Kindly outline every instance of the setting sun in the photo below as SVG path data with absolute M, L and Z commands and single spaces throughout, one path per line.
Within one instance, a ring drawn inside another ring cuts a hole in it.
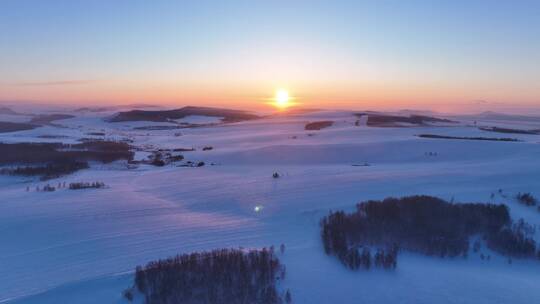
M 290 106 L 291 106 L 291 98 L 288 91 L 283 89 L 279 89 L 278 91 L 277 89 L 274 99 L 274 105 L 280 109 L 284 109 Z

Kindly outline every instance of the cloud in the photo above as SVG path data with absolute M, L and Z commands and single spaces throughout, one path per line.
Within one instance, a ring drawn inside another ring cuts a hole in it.
M 79 85 L 83 85 L 95 82 L 95 80 L 62 80 L 58 81 L 54 81 L 36 82 L 22 82 L 13 84 L 13 85 L 18 86 L 62 86 Z

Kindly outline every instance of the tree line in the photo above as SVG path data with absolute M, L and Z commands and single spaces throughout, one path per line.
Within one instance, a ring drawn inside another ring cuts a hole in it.
M 291 296 L 289 290 L 281 296 L 277 289 L 276 283 L 285 276 L 285 269 L 274 253 L 273 249 L 264 248 L 260 250 L 223 249 L 179 255 L 167 259 L 150 262 L 145 266 L 137 266 L 135 274 L 134 287 L 124 293 L 128 299 L 133 298 L 133 292 L 136 288 L 143 296 L 147 304 L 199 303 L 203 304 L 222 303 L 236 304 L 257 303 L 266 304 L 291 303 Z
M 516 196 L 517 201 L 527 206 L 534 206 L 537 204 L 538 200 L 530 193 L 518 193 Z
M 105 183 L 97 181 L 98 182 L 91 182 L 93 183 L 87 182 L 78 182 L 70 183 L 69 185 L 69 189 L 72 190 L 91 189 L 91 188 L 96 189 L 106 188 L 105 187 Z
M 448 257 L 467 256 L 469 249 L 469 237 L 475 234 L 483 235 L 489 247 L 493 250 L 509 256 L 532 257 L 536 255 L 536 245 L 532 238 L 525 232 L 524 225 L 513 225 L 507 207 L 503 205 L 473 203 L 453 204 L 439 198 L 428 196 L 412 196 L 401 198 L 388 198 L 381 201 L 368 201 L 358 204 L 355 212 L 348 214 L 342 211 L 331 212 L 321 220 L 321 236 L 326 254 L 335 256 L 346 265 L 353 269 L 357 269 L 357 255 L 360 256 L 361 265 L 369 265 L 365 249 L 359 252 L 361 248 L 376 246 L 383 248 L 395 248 L 392 250 L 387 249 L 383 252 L 397 253 L 400 248 L 432 256 Z M 397 265 L 397 258 L 389 263 Z
M 56 178 L 76 172 L 76 171 L 89 168 L 88 162 L 65 160 L 36 166 L 19 166 L 12 168 L 4 168 L 0 170 L 0 174 L 8 175 L 25 176 L 40 176 L 40 180 L 47 180 Z
M 395 245 L 389 246 L 385 249 L 379 248 L 372 255 L 370 247 L 364 247 L 352 246 L 338 256 L 339 260 L 347 267 L 353 270 L 363 269 L 368 270 L 374 267 L 389 270 L 394 270 L 397 266 L 397 257 L 399 250 L 399 248 L 396 243 Z
M 75 172 L 79 170 L 88 168 L 88 161 L 98 161 L 104 163 L 108 163 L 119 160 L 124 160 L 131 161 L 134 155 L 129 144 L 122 142 L 93 140 L 75 144 L 51 143 L 18 143 L 12 144 L 0 143 L 0 165 L 15 165 L 18 167 L 12 168 L 7 168 L 0 170 L 0 174 L 31 176 L 40 176 L 43 180 L 55 178 Z

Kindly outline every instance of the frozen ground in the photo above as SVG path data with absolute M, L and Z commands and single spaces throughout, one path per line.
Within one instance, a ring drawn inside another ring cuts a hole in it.
M 319 238 L 318 220 L 331 209 L 351 209 L 361 200 L 417 194 L 435 195 L 458 201 L 498 202 L 508 204 L 515 219 L 523 218 L 533 225 L 540 225 L 540 211 L 520 205 L 510 197 L 519 192 L 538 192 L 540 184 L 540 136 L 485 132 L 471 126 L 471 118 L 454 127 L 375 128 L 355 125 L 357 118 L 348 112 L 316 112 L 302 115 L 272 117 L 254 121 L 205 127 L 177 130 L 143 131 L 132 130 L 141 123 L 107 123 L 102 120 L 105 114 L 90 113 L 58 122 L 62 127 L 49 126 L 27 131 L 0 134 L 2 142 L 47 141 L 74 142 L 92 132 L 105 132 L 105 138 L 134 140 L 133 145 L 147 149 L 168 148 L 197 148 L 192 152 L 182 152 L 186 159 L 217 164 L 198 168 L 168 166 L 160 168 L 143 165 L 129 171 L 123 164 L 99 165 L 55 181 L 104 181 L 108 189 L 75 191 L 61 189 L 52 193 L 25 191 L 43 183 L 35 180 L 0 176 L 0 303 L 125 303 L 120 292 L 131 284 L 133 267 L 151 260 L 189 251 L 227 247 L 258 247 L 285 244 L 287 249 L 281 258 L 287 267 L 287 278 L 281 287 L 291 289 L 294 303 L 519 303 L 540 303 L 540 261 L 514 260 L 510 266 L 506 259 L 483 248 L 482 252 L 491 254 L 491 261 L 482 261 L 477 254 L 471 254 L 467 260 L 430 258 L 408 253 L 400 255 L 397 271 L 349 272 L 336 259 L 324 255 Z M 414 135 L 422 133 L 461 136 L 516 137 L 523 142 L 493 142 L 433 139 L 420 139 Z M 334 120 L 334 126 L 318 131 L 304 131 L 305 123 L 318 120 Z M 504 120 L 500 126 L 540 130 L 540 124 Z M 499 122 L 478 120 L 479 125 L 496 126 Z M 281 172 L 282 178 L 272 179 L 272 172 Z M 203 146 L 212 146 L 214 150 L 202 151 Z M 261 211 L 255 213 L 254 206 L 263 206 Z M 61 136 L 54 140 L 43 135 Z M 371 166 L 352 166 L 367 163 Z M 502 188 L 504 197 L 497 193 Z

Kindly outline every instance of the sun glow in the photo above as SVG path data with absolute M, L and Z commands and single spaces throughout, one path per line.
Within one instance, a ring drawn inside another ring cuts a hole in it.
M 275 106 L 280 109 L 285 109 L 291 106 L 292 105 L 291 100 L 291 98 L 288 91 L 284 89 L 280 89 L 276 91 L 274 98 L 274 106 Z

